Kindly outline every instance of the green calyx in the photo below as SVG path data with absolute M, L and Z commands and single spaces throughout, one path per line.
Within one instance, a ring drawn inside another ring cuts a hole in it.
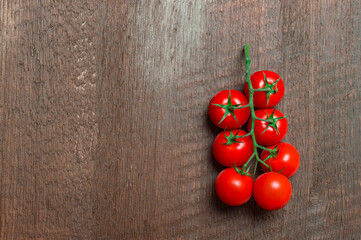
M 257 91 L 262 91 L 266 92 L 267 100 L 267 106 L 269 103 L 270 95 L 278 92 L 277 85 L 278 81 L 279 83 L 280 78 L 279 78 L 274 82 L 271 84 L 268 83 L 267 78 L 264 72 L 263 71 L 265 86 L 263 88 L 255 89 L 254 88 L 255 93 Z
M 251 177 L 253 176 L 249 173 L 249 171 L 251 166 L 250 166 L 246 169 L 244 168 L 246 168 L 244 164 L 243 166 L 240 170 L 237 166 L 234 166 L 234 168 L 238 174 L 239 173 L 241 175 L 245 175 Z
M 280 79 L 279 77 L 275 82 L 274 82 L 271 84 L 268 83 L 265 73 L 263 72 L 265 83 L 265 88 L 266 88 L 270 89 L 266 92 L 267 100 L 267 104 L 268 106 L 270 95 L 271 94 L 276 93 L 278 92 L 277 85 L 277 84 Z
M 225 112 L 222 118 L 218 124 L 218 125 L 223 122 L 224 118 L 225 119 L 230 113 L 236 121 L 238 123 L 239 123 L 235 115 L 234 111 L 238 109 L 241 109 L 249 106 L 247 105 L 242 106 L 243 103 L 239 104 L 232 104 L 231 101 L 231 93 L 229 89 L 229 95 L 227 105 L 219 104 L 212 104 L 214 105 L 222 108 L 225 109 Z
M 279 153 L 279 149 L 280 150 L 277 146 L 275 147 L 271 150 L 269 152 L 271 157 L 276 158 L 278 153 Z
M 282 78 L 279 78 L 275 81 L 273 83 L 269 84 L 267 80 L 266 74 L 263 72 L 264 81 L 264 85 L 265 85 L 262 89 L 266 92 L 267 100 L 267 106 L 269 102 L 269 98 L 272 93 L 276 93 L 278 92 L 277 85 L 278 81 Z
M 238 141 L 238 139 L 248 136 L 249 136 L 249 134 L 243 135 L 238 135 L 239 131 L 239 129 L 236 134 L 233 134 L 233 131 L 230 131 L 230 133 L 228 137 L 224 132 L 224 136 L 227 140 L 227 142 L 225 143 L 221 143 L 219 144 L 226 145 L 230 145 L 234 143 L 243 143 L 240 141 Z
M 279 118 L 274 118 L 274 116 L 273 116 L 276 109 L 274 109 L 269 117 L 267 112 L 266 115 L 267 113 L 267 117 L 265 121 L 268 123 L 265 129 L 261 134 L 262 134 L 269 128 L 267 127 L 271 127 L 274 128 L 277 134 L 279 134 L 279 131 L 276 123 L 278 123 L 276 122 L 282 119 L 287 117 L 286 116 L 278 117 Z

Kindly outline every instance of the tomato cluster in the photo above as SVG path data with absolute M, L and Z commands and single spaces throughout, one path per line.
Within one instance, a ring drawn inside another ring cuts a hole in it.
M 282 112 L 274 108 L 282 99 L 284 95 L 284 83 L 277 73 L 270 71 L 260 71 L 251 75 L 244 88 L 244 94 L 236 90 L 223 90 L 216 94 L 210 101 L 208 110 L 211 121 L 224 131 L 218 134 L 213 143 L 213 153 L 215 158 L 222 166 L 226 167 L 218 176 L 215 183 L 216 192 L 221 201 L 232 206 L 238 206 L 247 202 L 252 195 L 259 206 L 267 210 L 276 210 L 285 206 L 291 198 L 292 188 L 289 179 L 297 172 L 300 162 L 299 154 L 296 148 L 288 143 L 281 142 L 287 133 L 288 123 Z M 248 164 L 256 156 L 256 167 L 259 162 L 264 172 L 254 182 Z M 240 129 L 247 121 L 247 132 Z M 263 150 L 259 158 L 257 151 L 258 147 Z

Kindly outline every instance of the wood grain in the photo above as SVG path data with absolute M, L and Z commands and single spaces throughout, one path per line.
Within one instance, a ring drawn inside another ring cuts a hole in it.
M 345 0 L 237 1 L 222 0 L 192 1 L 50 1 L 14 1 L 0 0 L 0 239 L 361 239 L 360 155 L 361 65 L 361 40 L 360 1 Z M 222 168 L 213 159 L 211 147 L 214 138 L 220 130 L 212 125 L 207 114 L 207 105 L 213 94 L 224 89 L 242 89 L 245 78 L 243 47 L 246 42 L 251 44 L 252 71 L 268 69 L 278 72 L 286 84 L 286 94 L 278 108 L 288 116 L 289 128 L 285 141 L 297 146 L 301 156 L 300 171 L 291 179 L 293 194 L 290 203 L 281 211 L 265 212 L 256 205 L 253 199 L 242 207 L 230 208 L 219 201 L 214 190 L 214 180 Z

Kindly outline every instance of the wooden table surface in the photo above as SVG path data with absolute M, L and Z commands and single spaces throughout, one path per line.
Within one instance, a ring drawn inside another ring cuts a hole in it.
M 288 239 L 361 239 L 361 159 L 360 133 L 361 89 L 361 4 L 359 0 L 276 1 L 272 0 L 147 1 L 117 0 L 62 1 L 44 0 L 39 1 L 1 0 L 0 5 L 0 176 L 0 239 Z M 211 150 L 213 139 L 220 130 L 212 125 L 207 114 L 208 102 L 215 93 L 224 89 L 242 89 L 245 78 L 243 46 L 248 42 L 251 47 L 252 71 L 268 69 L 278 72 L 285 82 L 286 94 L 278 109 L 288 115 L 289 129 L 285 140 L 298 148 L 301 158 L 300 170 L 291 180 L 293 191 L 291 201 L 282 211 L 266 212 L 256 205 L 253 199 L 241 207 L 229 207 L 220 202 L 215 194 L 214 181 L 221 168 L 213 158 Z

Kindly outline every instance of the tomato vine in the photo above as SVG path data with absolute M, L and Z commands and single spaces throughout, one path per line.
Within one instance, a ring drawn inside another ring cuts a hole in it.
M 248 201 L 252 195 L 259 206 L 267 210 L 276 210 L 284 207 L 291 198 L 292 186 L 288 178 L 293 176 L 298 169 L 300 161 L 297 149 L 290 144 L 281 142 L 287 132 L 288 123 L 283 114 L 274 107 L 280 102 L 284 95 L 284 82 L 276 72 L 266 70 L 256 72 L 250 75 L 250 66 L 249 47 L 247 43 L 244 49 L 245 53 L 246 73 L 246 83 L 244 87 L 244 94 L 236 90 L 223 90 L 214 95 L 209 104 L 208 111 L 211 121 L 220 128 L 224 129 L 224 133 L 219 133 L 213 143 L 213 154 L 216 160 L 223 166 L 228 167 L 218 174 L 215 184 L 216 192 L 221 201 L 232 206 L 239 206 Z M 253 177 L 256 173 L 259 164 L 266 173 L 262 174 L 253 182 Z M 247 129 L 248 133 L 239 128 L 248 120 Z M 253 176 L 249 171 L 254 165 Z M 252 160 L 256 160 L 254 164 L 250 164 Z M 257 153 L 262 150 L 260 155 Z
M 253 174 L 255 174 L 257 167 L 258 163 L 262 164 L 272 171 L 271 166 L 265 163 L 268 159 L 277 155 L 277 149 L 270 149 L 263 146 L 257 143 L 254 131 L 255 120 L 258 120 L 268 122 L 269 125 L 275 125 L 275 122 L 280 119 L 261 119 L 255 116 L 255 109 L 253 101 L 254 92 L 259 91 L 263 91 L 269 93 L 269 92 L 273 93 L 275 91 L 271 85 L 266 84 L 266 87 L 258 89 L 254 89 L 251 82 L 250 73 L 250 65 L 251 61 L 249 57 L 249 44 L 246 44 L 244 50 L 245 50 L 246 70 L 246 81 L 249 87 L 249 103 L 248 105 L 251 111 L 251 129 L 247 135 L 241 136 L 243 137 L 247 136 L 251 136 L 254 146 L 254 153 L 249 159 L 243 166 L 241 170 L 242 174 L 248 174 L 250 167 L 248 165 L 254 157 L 256 157 L 256 161 Z M 261 160 L 258 154 L 258 148 L 267 151 L 271 154 L 265 159 Z M 279 82 L 277 80 L 275 83 Z M 264 81 L 267 83 L 267 80 Z M 266 95 L 269 96 L 269 94 Z

